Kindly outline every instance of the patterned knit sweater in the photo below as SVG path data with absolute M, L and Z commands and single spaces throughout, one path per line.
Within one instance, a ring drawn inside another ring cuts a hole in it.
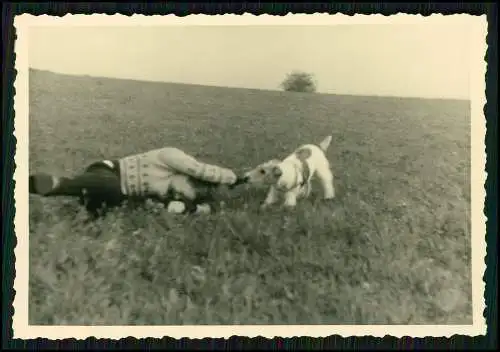
M 166 195 L 170 188 L 172 177 L 174 175 L 188 175 L 199 180 L 220 184 L 232 184 L 236 182 L 237 177 L 234 172 L 230 169 L 200 162 L 193 157 L 176 148 L 171 147 L 167 147 L 129 156 L 119 159 L 121 184 L 122 194 L 130 196 L 157 196 L 162 197 Z

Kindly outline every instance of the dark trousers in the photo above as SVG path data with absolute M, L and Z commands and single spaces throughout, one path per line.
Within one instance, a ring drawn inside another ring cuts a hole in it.
M 124 201 L 124 197 L 121 191 L 119 163 L 115 161 L 111 161 L 111 166 L 102 161 L 100 161 L 90 165 L 79 175 L 72 177 L 60 177 L 58 183 L 55 187 L 49 186 L 43 187 L 43 182 L 47 183 L 52 181 L 52 176 L 39 174 L 34 175 L 30 175 L 30 193 L 40 194 L 47 197 L 54 196 L 69 196 L 78 197 L 81 203 L 91 215 L 96 216 L 104 212 L 106 208 L 118 206 Z
M 109 207 L 115 207 L 120 205 L 125 199 L 124 195 L 122 194 L 121 187 L 119 163 L 116 161 L 111 161 L 112 167 L 103 162 L 97 162 L 89 165 L 80 177 L 80 181 L 84 187 L 80 201 L 91 214 L 97 216 L 99 211 L 104 211 Z

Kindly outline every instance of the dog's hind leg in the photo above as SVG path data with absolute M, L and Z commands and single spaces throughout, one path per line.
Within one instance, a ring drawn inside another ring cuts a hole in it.
M 324 194 L 324 199 L 334 199 L 335 197 L 335 190 L 334 183 L 333 185 L 334 179 L 333 174 L 329 167 L 325 166 L 323 167 L 318 169 L 316 173 L 317 176 L 322 186 Z
M 297 197 L 295 193 L 293 192 L 287 192 L 285 195 L 285 199 L 284 206 L 288 208 L 293 208 L 296 206 L 297 202 Z

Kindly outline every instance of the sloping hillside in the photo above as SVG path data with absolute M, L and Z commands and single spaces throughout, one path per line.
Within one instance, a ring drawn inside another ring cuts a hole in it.
M 277 156 L 284 156 L 301 143 L 318 141 L 330 133 L 334 138 L 328 154 L 334 169 L 338 199 L 331 205 L 318 203 L 318 190 L 291 214 L 276 210 L 263 214 L 255 211 L 264 195 L 241 188 L 228 196 L 226 213 L 220 215 L 183 217 L 145 209 L 127 213 L 119 210 L 94 225 L 85 224 L 78 206 L 70 200 L 47 200 L 30 195 L 30 324 L 371 324 L 428 323 L 463 324 L 471 322 L 470 241 L 470 125 L 469 102 L 460 101 L 303 94 L 72 76 L 34 70 L 30 72 L 30 172 L 38 171 L 73 174 L 100 158 L 112 158 L 172 144 L 202 159 L 240 170 Z

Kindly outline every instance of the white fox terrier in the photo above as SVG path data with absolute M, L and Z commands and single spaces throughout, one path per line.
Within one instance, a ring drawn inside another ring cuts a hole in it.
M 273 159 L 259 165 L 250 171 L 246 172 L 241 179 L 236 183 L 258 186 L 269 186 L 268 194 L 261 207 L 264 208 L 277 202 L 280 196 L 284 197 L 284 205 L 291 208 L 296 207 L 297 199 L 308 197 L 311 191 L 311 181 L 314 175 L 318 177 L 322 186 L 325 200 L 329 200 L 335 198 L 335 189 L 333 183 L 333 175 L 331 170 L 329 161 L 325 155 L 333 136 L 328 136 L 317 145 L 313 144 L 305 144 L 299 147 L 291 154 L 283 160 Z

